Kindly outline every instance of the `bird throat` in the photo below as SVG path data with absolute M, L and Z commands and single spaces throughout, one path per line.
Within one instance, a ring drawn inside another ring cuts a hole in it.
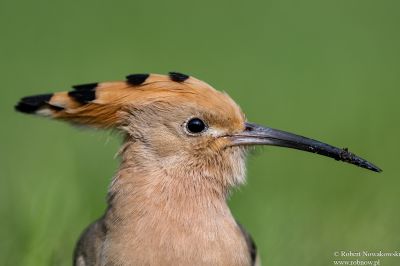
M 131 265 L 251 265 L 247 250 L 247 246 L 239 228 L 226 203 L 226 191 L 221 187 L 217 187 L 211 182 L 206 182 L 198 177 L 176 176 L 177 172 L 163 169 L 148 169 L 140 157 L 135 156 L 138 147 L 131 143 L 124 146 L 121 154 L 122 162 L 120 168 L 111 185 L 109 191 L 108 208 L 104 218 L 106 231 L 105 247 L 103 251 L 103 258 L 118 265 L 124 265 L 120 258 L 129 259 Z

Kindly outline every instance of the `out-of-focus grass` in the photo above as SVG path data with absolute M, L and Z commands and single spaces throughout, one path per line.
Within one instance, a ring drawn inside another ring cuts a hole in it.
M 118 138 L 109 134 L 76 129 L 64 124 L 18 114 L 13 111 L 13 106 L 20 96 L 68 89 L 73 84 L 122 78 L 129 73 L 180 71 L 194 75 L 229 93 L 240 103 L 250 120 L 319 139 L 338 146 L 346 146 L 382 167 L 385 172 L 377 174 L 332 160 L 296 151 L 276 148 L 262 148 L 248 159 L 248 185 L 233 194 L 231 204 L 234 214 L 253 235 L 266 265 L 332 265 L 333 252 L 339 250 L 375 250 L 392 251 L 398 249 L 400 232 L 398 155 L 400 130 L 399 117 L 400 53 L 399 2 L 386 0 L 380 1 L 252 1 L 248 2 L 214 1 L 189 2 L 178 0 L 154 2 L 120 1 L 4 1 L 0 3 L 1 40 L 0 44 L 1 94 L 0 114 L 2 126 L 0 133 L 0 260 L 2 265 L 70 265 L 73 246 L 83 228 L 103 212 L 107 186 L 119 162 L 112 159 L 119 145 Z M 381 265 L 399 265 L 400 259 L 384 258 Z

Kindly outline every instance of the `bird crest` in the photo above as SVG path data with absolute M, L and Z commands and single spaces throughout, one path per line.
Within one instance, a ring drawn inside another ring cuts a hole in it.
M 72 90 L 68 91 L 23 97 L 15 107 L 17 111 L 44 116 L 77 124 L 99 128 L 119 128 L 125 124 L 129 114 L 135 111 L 140 112 L 142 107 L 152 105 L 168 105 L 172 106 L 202 105 L 203 109 L 207 109 L 211 112 L 225 114 L 230 111 L 234 116 L 229 120 L 236 120 L 236 126 L 242 127 L 243 114 L 238 106 L 225 94 L 214 89 L 206 83 L 193 77 L 175 72 L 170 72 L 169 75 L 149 74 L 136 74 L 128 75 L 124 81 L 91 83 L 72 86 Z

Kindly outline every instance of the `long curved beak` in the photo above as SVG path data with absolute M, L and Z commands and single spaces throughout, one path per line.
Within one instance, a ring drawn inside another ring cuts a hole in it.
M 230 136 L 233 146 L 240 145 L 268 145 L 286 147 L 314 153 L 329 157 L 377 172 L 382 172 L 380 168 L 348 151 L 347 148 L 342 149 L 308 138 L 283 131 L 262 126 L 252 123 L 246 123 L 245 130 L 240 133 Z

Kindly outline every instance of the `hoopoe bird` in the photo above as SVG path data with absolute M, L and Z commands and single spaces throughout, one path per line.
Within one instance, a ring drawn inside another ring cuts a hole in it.
M 323 155 L 377 172 L 381 171 L 378 167 L 348 151 L 308 138 L 248 122 L 240 108 L 226 93 L 219 92 L 206 83 L 188 75 L 172 72 L 168 75 L 148 74 L 135 74 L 127 76 L 125 81 L 94 83 L 74 86 L 72 91 L 38 95 L 22 98 L 15 108 L 20 112 L 39 115 L 76 124 L 102 129 L 115 129 L 123 134 L 123 145 L 119 152 L 121 164 L 109 188 L 107 200 L 108 206 L 103 216 L 92 224 L 83 232 L 74 252 L 74 265 L 82 266 L 95 265 L 219 265 L 236 266 L 259 265 L 260 261 L 252 238 L 232 215 L 226 201 L 230 190 L 245 181 L 245 158 L 249 147 L 256 145 L 270 145 L 291 148 Z

